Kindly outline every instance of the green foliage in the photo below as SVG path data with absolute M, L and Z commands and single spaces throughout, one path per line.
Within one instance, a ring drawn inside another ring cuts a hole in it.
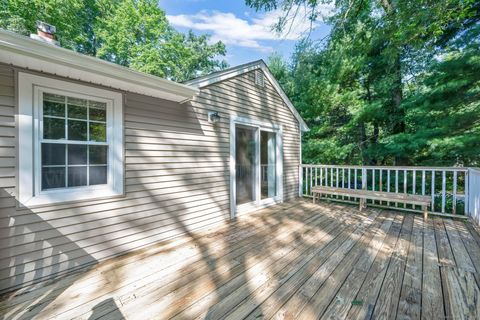
M 226 54 L 224 43 L 218 42 L 210 45 L 208 36 L 197 36 L 190 32 L 185 35 L 174 30 L 168 23 L 164 11 L 159 8 L 157 0 L 29 0 L 0 0 L 0 27 L 26 35 L 35 32 L 37 19 L 57 26 L 57 38 L 62 46 L 147 73 L 180 81 L 185 80 L 226 67 L 225 61 L 217 58 Z
M 287 93 L 312 129 L 304 135 L 304 162 L 342 164 L 479 165 L 480 157 L 477 151 L 480 144 L 480 102 L 479 37 L 480 3 L 470 0 L 465 1 L 445 0 L 438 1 L 416 0 L 401 1 L 379 0 L 360 1 L 336 0 L 334 15 L 329 19 L 332 29 L 330 37 L 323 43 L 301 42 L 289 63 L 279 62 L 277 57 L 271 61 L 273 74 L 279 75 Z M 247 0 L 252 7 L 268 10 L 280 8 L 288 11 L 292 4 L 306 5 L 314 12 L 318 11 L 321 4 L 332 1 Z

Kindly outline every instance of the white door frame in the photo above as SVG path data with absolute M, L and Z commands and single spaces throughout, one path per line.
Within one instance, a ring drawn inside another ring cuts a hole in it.
M 237 213 L 243 213 L 251 211 L 277 203 L 283 202 L 283 144 L 282 140 L 283 132 L 282 126 L 272 122 L 248 117 L 232 116 L 230 120 L 230 216 L 233 220 Z M 256 200 L 250 203 L 238 206 L 236 204 L 236 149 L 236 132 L 235 134 L 236 125 L 248 126 L 256 129 L 256 159 L 255 163 L 256 177 Z M 276 191 L 277 196 L 262 200 L 260 194 L 260 163 L 259 159 L 260 151 L 260 130 L 274 132 L 276 133 Z

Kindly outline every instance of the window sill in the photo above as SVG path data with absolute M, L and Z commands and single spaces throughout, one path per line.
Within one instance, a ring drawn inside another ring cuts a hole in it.
M 82 188 L 71 190 L 66 189 L 60 190 L 53 190 L 42 192 L 38 195 L 24 200 L 20 199 L 18 207 L 23 208 L 28 207 L 28 208 L 63 204 L 75 202 L 89 201 L 105 199 L 116 197 L 124 196 L 123 192 L 114 189 L 108 186 L 104 187 L 92 188 Z

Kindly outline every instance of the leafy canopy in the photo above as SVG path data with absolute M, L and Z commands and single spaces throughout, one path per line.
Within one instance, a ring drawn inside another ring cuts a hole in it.
M 334 15 L 327 19 L 332 28 L 329 38 L 322 42 L 305 40 L 299 43 L 290 61 L 284 62 L 276 55 L 269 60 L 273 72 L 280 77 L 282 85 L 311 128 L 310 132 L 305 134 L 303 150 L 305 162 L 347 164 L 458 165 L 479 165 L 480 155 L 476 151 L 480 146 L 480 105 L 479 38 L 480 2 L 471 0 L 414 0 L 396 1 L 392 0 L 334 1 L 308 0 L 247 0 L 248 4 L 259 10 L 281 9 L 290 13 L 298 4 L 309 8 L 309 19 L 316 20 L 325 4 L 335 5 Z M 287 27 L 290 20 L 280 19 L 277 26 Z
M 226 61 L 218 59 L 226 53 L 224 44 L 220 42 L 210 44 L 208 36 L 196 36 L 191 31 L 186 35 L 178 32 L 170 26 L 163 10 L 158 7 L 158 1 L 153 0 L 0 0 L 0 27 L 26 35 L 35 32 L 37 19 L 57 26 L 57 38 L 62 46 L 144 72 L 178 81 L 182 81 L 226 67 Z

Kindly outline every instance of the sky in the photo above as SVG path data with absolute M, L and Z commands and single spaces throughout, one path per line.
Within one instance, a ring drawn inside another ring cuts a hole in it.
M 180 32 L 186 32 L 191 29 L 196 34 L 210 34 L 212 42 L 221 41 L 226 45 L 227 52 L 225 59 L 230 66 L 234 66 L 259 59 L 267 60 L 272 53 L 278 53 L 285 58 L 290 57 L 298 40 L 308 34 L 311 40 L 323 39 L 330 31 L 330 27 L 321 21 L 321 18 L 313 24 L 313 30 L 310 23 L 305 17 L 305 10 L 301 7 L 295 19 L 289 26 L 289 30 L 280 35 L 272 30 L 272 26 L 283 13 L 279 10 L 268 12 L 257 12 L 245 5 L 245 0 L 160 0 L 159 5 L 166 13 L 168 19 L 173 27 Z M 331 9 L 326 7 L 321 9 L 326 17 Z

